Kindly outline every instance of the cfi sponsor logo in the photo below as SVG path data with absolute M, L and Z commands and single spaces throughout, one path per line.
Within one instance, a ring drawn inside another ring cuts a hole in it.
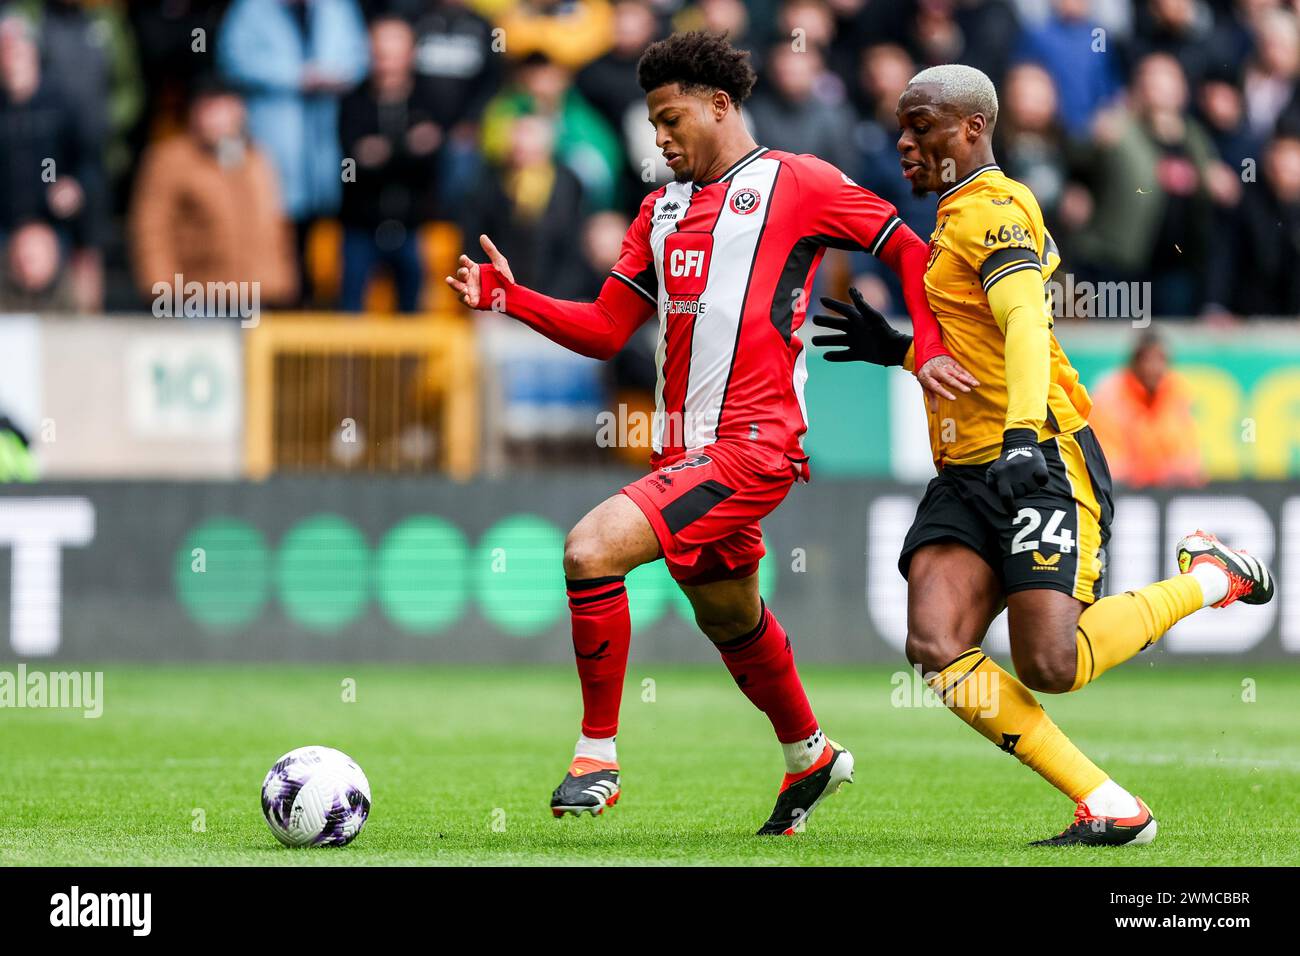
M 746 187 L 733 194 L 730 200 L 730 208 L 739 215 L 748 215 L 758 209 L 761 203 L 761 194 L 755 189 Z

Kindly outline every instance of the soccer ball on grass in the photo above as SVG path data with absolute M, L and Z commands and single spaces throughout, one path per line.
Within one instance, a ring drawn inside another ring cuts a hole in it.
M 371 803 L 371 792 L 367 778 L 357 763 L 341 751 L 321 746 L 308 746 L 293 750 L 280 758 L 267 774 L 262 787 L 262 808 L 267 824 L 280 842 L 291 847 L 347 845 L 358 835 L 367 820 Z

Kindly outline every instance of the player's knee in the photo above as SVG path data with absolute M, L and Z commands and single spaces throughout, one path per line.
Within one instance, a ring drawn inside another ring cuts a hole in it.
M 1073 687 L 1076 675 L 1076 661 L 1074 648 L 1070 648 L 1068 653 L 1056 650 L 1037 652 L 1022 661 L 1017 661 L 1016 668 L 1019 679 L 1031 690 L 1043 693 L 1057 694 L 1069 692 Z
M 603 576 L 611 573 L 608 569 L 608 558 L 598 536 L 577 527 L 570 531 L 565 541 L 563 562 L 564 572 L 569 580 L 578 580 Z
M 752 632 L 758 623 L 757 615 L 748 615 L 741 613 L 729 612 L 702 614 L 696 612 L 696 624 L 710 641 L 717 643 L 736 639 Z
M 908 632 L 905 647 L 905 653 L 909 664 L 920 669 L 923 674 L 937 673 L 968 649 L 969 645 L 961 646 L 949 636 L 935 632 L 923 627 L 911 627 Z

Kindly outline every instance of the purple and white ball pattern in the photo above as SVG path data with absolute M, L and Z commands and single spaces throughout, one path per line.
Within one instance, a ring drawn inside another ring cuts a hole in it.
M 308 746 L 291 751 L 279 759 L 267 774 L 262 787 L 262 809 L 269 827 L 280 842 L 290 847 L 347 845 L 359 834 L 368 816 L 371 800 L 370 786 L 364 772 L 350 757 L 335 749 L 319 746 Z

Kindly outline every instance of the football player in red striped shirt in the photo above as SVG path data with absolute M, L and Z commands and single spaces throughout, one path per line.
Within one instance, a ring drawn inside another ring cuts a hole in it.
M 631 633 L 624 576 L 640 565 L 663 558 L 742 692 L 770 719 L 784 753 L 786 771 L 772 815 L 758 833 L 783 834 L 799 830 L 821 799 L 852 778 L 853 756 L 823 734 L 797 674 L 788 635 L 759 594 L 757 566 L 765 551 L 759 523 L 810 470 L 801 439 L 807 427 L 803 394 L 808 355 L 798 335 L 817 267 L 827 247 L 871 251 L 898 273 L 915 330 L 917 376 L 929 392 L 951 399 L 977 382 L 946 353 L 923 286 L 928 247 L 900 220 L 894 207 L 818 158 L 766 149 L 752 139 L 738 109 L 756 80 L 747 56 L 718 35 L 681 33 L 648 47 L 637 68 L 657 142 L 676 180 L 646 196 L 623 242 L 620 257 L 594 303 L 558 301 L 515 283 L 506 260 L 487 236 L 479 238 L 490 263 L 479 265 L 462 255 L 456 276 L 447 279 L 467 307 L 507 313 L 569 349 L 591 357 L 610 359 L 644 321 L 658 320 L 657 382 L 650 474 L 626 486 L 582 518 L 566 539 L 564 565 L 585 712 L 574 760 L 552 799 L 553 814 L 601 812 L 620 797 L 615 737 Z

